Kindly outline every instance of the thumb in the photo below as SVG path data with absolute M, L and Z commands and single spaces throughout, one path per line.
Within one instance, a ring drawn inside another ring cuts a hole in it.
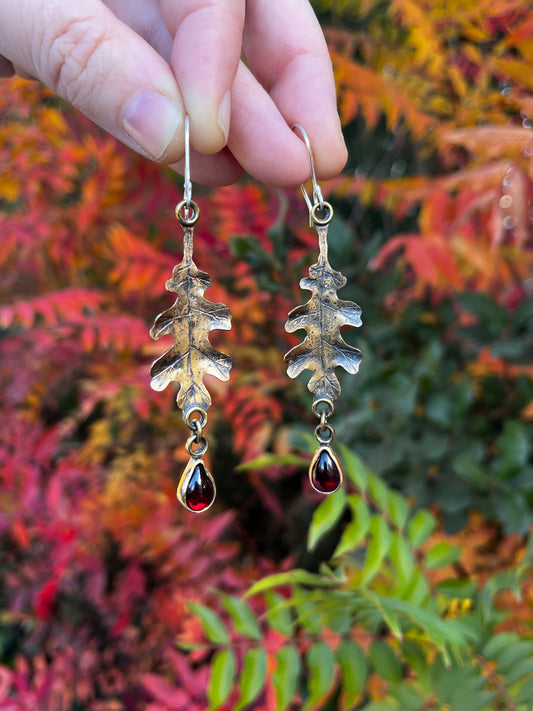
M 177 161 L 184 155 L 184 111 L 182 98 L 171 69 L 158 53 L 98 0 L 83 0 L 83 4 L 62 0 L 17 0 L 17 2 L 0 2 L 0 53 L 12 62 L 40 80 L 114 136 L 139 152 L 161 162 L 168 163 Z
M 171 57 L 171 65 L 179 84 L 191 123 L 191 146 L 197 151 L 204 154 L 218 153 L 226 145 L 230 129 L 231 93 L 239 65 L 245 16 L 246 0 L 161 0 L 161 12 L 169 33 L 174 40 Z

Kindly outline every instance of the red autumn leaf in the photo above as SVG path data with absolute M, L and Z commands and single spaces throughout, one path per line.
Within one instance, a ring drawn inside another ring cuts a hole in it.
M 163 703 L 166 711 L 181 711 L 181 709 L 187 709 L 190 698 L 189 694 L 179 688 L 176 688 L 172 685 L 164 678 L 155 674 L 144 674 L 141 678 L 141 682 L 144 688 L 159 702 Z

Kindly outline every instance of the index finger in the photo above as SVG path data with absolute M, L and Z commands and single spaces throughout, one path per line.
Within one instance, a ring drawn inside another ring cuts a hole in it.
M 337 108 L 335 86 L 329 53 L 319 22 L 307 0 L 292 0 L 281 2 L 270 0 L 248 0 L 247 4 L 243 47 L 250 69 L 269 94 L 289 126 L 298 123 L 303 125 L 310 138 L 318 177 L 324 179 L 336 176 L 344 166 L 347 156 Z
M 210 154 L 220 151 L 226 144 L 228 138 L 231 106 L 230 91 L 233 85 L 240 60 L 245 11 L 245 0 L 162 0 L 161 8 L 168 31 L 174 39 L 171 62 L 190 119 L 191 131 L 191 145 L 198 152 Z

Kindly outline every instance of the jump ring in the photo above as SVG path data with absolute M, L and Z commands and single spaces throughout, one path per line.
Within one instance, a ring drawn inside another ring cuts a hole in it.
M 207 413 L 204 409 L 197 407 L 193 407 L 185 411 L 183 418 L 185 423 L 192 431 L 197 431 L 198 426 L 201 430 L 206 426 L 207 422 Z M 193 415 L 198 415 L 194 418 Z
M 330 203 L 324 201 L 322 205 L 319 203 L 314 204 L 311 210 L 311 218 L 315 224 L 315 225 L 322 226 L 328 225 L 331 221 L 334 213 L 333 208 Z M 319 217 L 319 212 L 323 212 L 323 217 Z
M 334 405 L 332 401 L 328 398 L 320 398 L 314 401 L 312 405 L 312 411 L 315 416 L 321 418 L 322 422 L 322 414 L 325 413 L 325 417 L 327 418 L 331 417 L 334 413 Z
M 188 439 L 185 445 L 185 449 L 189 455 L 194 458 L 201 458 L 207 451 L 208 447 L 208 443 L 207 439 L 203 436 L 200 437 L 198 441 L 197 440 L 196 434 L 192 434 Z
M 195 439 L 195 443 L 199 444 L 203 436 L 203 429 L 199 421 L 197 420 L 193 420 L 191 429 Z
M 326 412 L 324 409 L 321 413 L 320 420 L 320 427 L 323 431 L 326 428 L 327 424 L 327 419 Z
M 182 226 L 193 226 L 197 221 L 200 215 L 200 209 L 196 202 L 192 200 L 188 201 L 186 200 L 181 200 L 176 207 L 175 213 L 178 220 Z
M 330 424 L 326 424 L 324 428 L 319 424 L 315 429 L 315 437 L 320 444 L 325 445 L 329 444 L 333 439 L 335 435 L 335 430 Z

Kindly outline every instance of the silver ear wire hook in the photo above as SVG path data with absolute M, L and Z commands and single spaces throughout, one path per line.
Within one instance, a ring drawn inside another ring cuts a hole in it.
M 184 195 L 183 200 L 178 203 L 175 210 L 176 216 L 180 223 L 184 227 L 192 227 L 198 219 L 200 212 L 198 205 L 192 199 L 192 184 L 190 176 L 190 142 L 189 119 L 188 115 L 185 115 L 184 122 L 184 145 L 185 149 L 184 162 Z
M 189 116 L 185 115 L 184 125 L 185 137 L 184 146 L 185 144 L 185 158 L 184 181 L 184 191 L 185 213 L 185 217 L 188 217 L 192 196 L 192 185 L 190 177 L 190 139 L 189 120 Z
M 292 125 L 292 130 L 298 129 L 301 133 L 307 148 L 310 160 L 313 189 L 313 200 L 312 202 L 303 184 L 299 187 L 303 195 L 309 210 L 310 216 L 310 226 L 312 226 L 312 213 L 314 208 L 318 205 L 321 210 L 324 206 L 324 201 L 321 189 L 317 181 L 312 150 L 308 135 L 301 124 L 296 123 Z

